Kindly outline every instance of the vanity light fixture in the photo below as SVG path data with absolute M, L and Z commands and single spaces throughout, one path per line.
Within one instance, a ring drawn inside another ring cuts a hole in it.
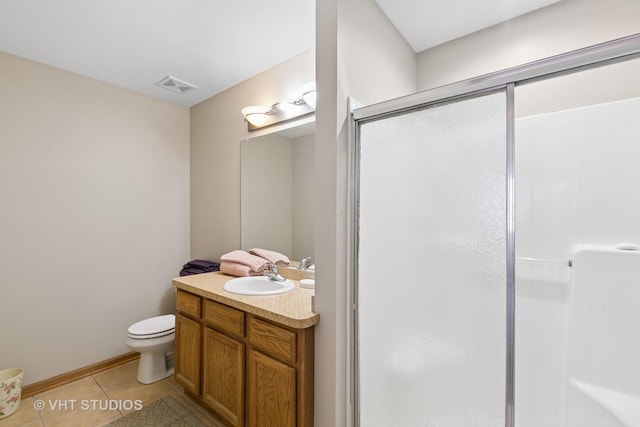
M 248 130 L 251 131 L 278 123 L 311 114 L 315 111 L 316 101 L 316 89 L 315 82 L 310 82 L 301 86 L 299 90 L 299 97 L 293 100 L 283 100 L 276 103 L 270 107 L 260 106 L 249 106 L 242 108 L 241 112 L 248 125 Z

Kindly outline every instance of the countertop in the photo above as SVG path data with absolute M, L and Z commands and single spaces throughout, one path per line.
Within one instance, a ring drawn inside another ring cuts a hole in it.
M 214 272 L 185 276 L 173 279 L 173 285 L 178 289 L 215 301 L 296 329 L 303 329 L 313 326 L 319 322 L 319 314 L 312 312 L 312 300 L 315 290 L 300 287 L 299 281 L 292 280 L 296 287 L 291 291 L 283 294 L 266 296 L 251 296 L 229 293 L 223 289 L 224 284 L 235 277 L 219 272 Z

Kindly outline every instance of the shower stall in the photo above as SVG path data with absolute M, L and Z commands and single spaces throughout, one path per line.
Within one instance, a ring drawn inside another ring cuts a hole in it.
M 640 79 L 640 36 L 633 36 L 497 73 L 353 111 L 351 261 L 353 346 L 352 351 L 354 426 L 541 427 L 640 427 L 640 223 Z

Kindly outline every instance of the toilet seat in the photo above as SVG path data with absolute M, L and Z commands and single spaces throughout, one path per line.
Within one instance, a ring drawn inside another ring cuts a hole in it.
M 172 314 L 167 314 L 146 319 L 135 323 L 128 328 L 128 337 L 134 339 L 146 339 L 162 337 L 175 333 L 175 316 Z

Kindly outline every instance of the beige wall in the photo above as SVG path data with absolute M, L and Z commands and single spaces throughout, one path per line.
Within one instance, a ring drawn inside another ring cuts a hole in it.
M 250 105 L 262 105 L 269 106 L 282 99 L 295 99 L 299 87 L 304 83 L 315 80 L 315 50 L 309 50 L 219 94 L 191 108 L 191 257 L 218 260 L 221 255 L 240 246 L 240 142 L 248 138 L 273 132 L 291 124 L 277 125 L 255 132 L 249 132 L 240 112 L 243 107 Z
M 128 352 L 125 342 L 128 326 L 140 319 L 173 311 L 175 298 L 171 282 L 189 256 L 189 110 L 0 52 L 0 310 L 2 321 L 0 368 L 19 366 L 25 368 L 25 383 L 29 384 Z
M 515 89 L 515 111 L 516 117 L 523 117 L 565 110 L 590 105 L 606 103 L 640 96 L 640 80 L 629 77 L 640 75 L 640 60 L 632 60 L 596 68 L 574 74 L 570 74 L 519 86 Z
M 415 52 L 379 8 L 374 0 L 341 0 L 339 4 L 338 21 L 338 51 L 339 89 L 344 97 L 351 96 L 361 103 L 367 105 L 410 94 L 416 92 L 417 68 L 417 61 Z M 344 109 L 346 104 L 337 107 Z M 341 117 L 344 117 L 343 112 L 339 110 Z
M 482 75 L 540 59 L 567 52 L 640 32 L 640 3 L 636 0 L 565 0 L 542 9 L 535 11 L 512 20 L 418 53 L 418 90 L 424 90 Z
M 347 197 L 348 149 L 347 143 L 348 129 L 347 97 L 351 96 L 364 105 L 416 92 L 416 58 L 411 48 L 385 17 L 373 0 L 323 0 L 316 3 L 317 16 L 316 20 L 317 78 L 320 96 L 316 117 L 316 171 L 317 193 L 315 235 L 316 275 L 316 307 L 321 319 L 316 329 L 315 425 L 319 427 L 337 427 L 346 425 L 349 411 L 349 385 L 348 344 L 349 334 L 347 297 L 349 292 L 347 281 L 347 224 L 348 212 Z

